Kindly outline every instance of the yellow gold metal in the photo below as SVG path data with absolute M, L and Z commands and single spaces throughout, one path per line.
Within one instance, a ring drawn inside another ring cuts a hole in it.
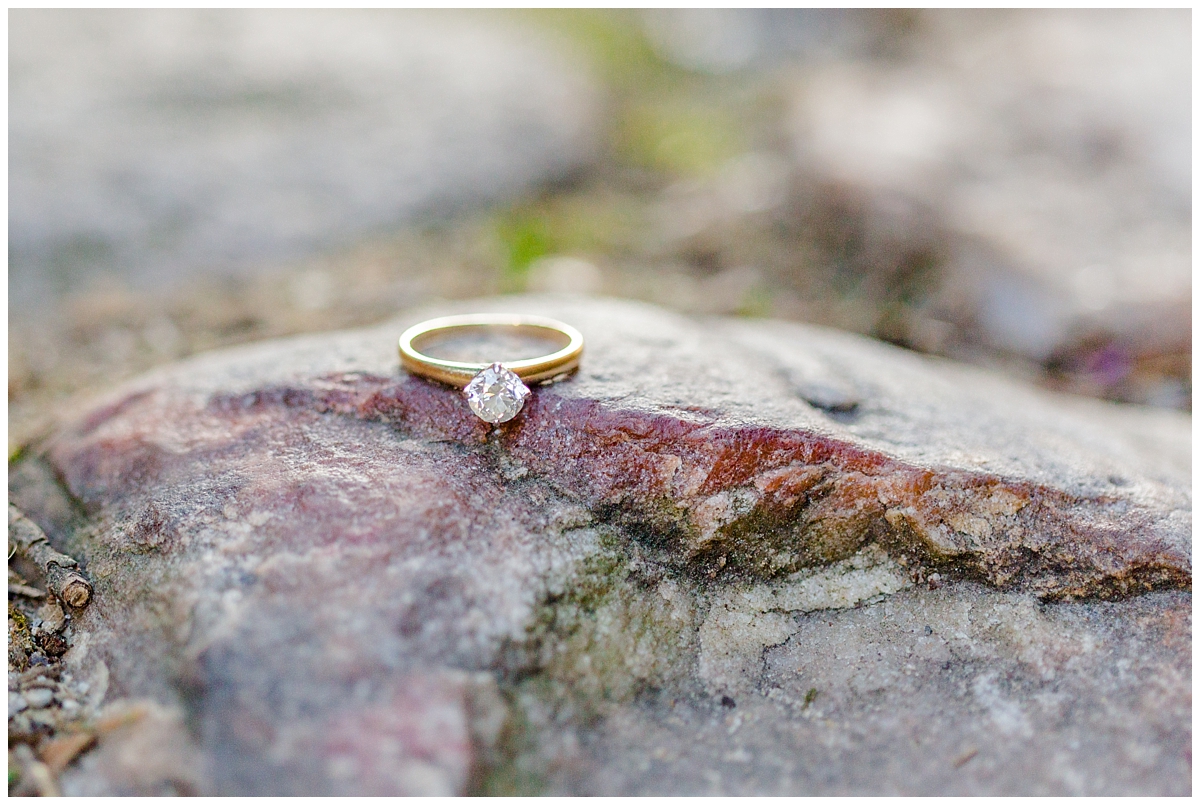
M 410 327 L 399 338 L 400 363 L 408 372 L 462 388 L 477 374 L 490 365 L 492 361 L 480 363 L 457 362 L 430 357 L 420 351 L 423 346 L 455 329 L 476 327 L 499 328 L 515 327 L 535 331 L 536 335 L 561 345 L 557 351 L 541 357 L 506 362 L 501 355 L 496 357 L 498 362 L 529 384 L 551 379 L 570 372 L 578 366 L 583 352 L 583 336 L 577 329 L 553 319 L 534 316 L 507 314 L 470 314 L 431 319 Z

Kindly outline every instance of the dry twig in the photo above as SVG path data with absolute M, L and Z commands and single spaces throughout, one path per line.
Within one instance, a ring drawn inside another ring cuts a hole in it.
M 96 741 L 95 734 L 88 732 L 79 732 L 60 736 L 46 742 L 41 747 L 39 752 L 41 759 L 46 765 L 52 774 L 59 775 L 80 754 L 92 746 Z
M 79 569 L 77 561 L 51 547 L 44 532 L 10 503 L 9 510 L 9 536 L 16 550 L 40 567 L 45 574 L 48 589 L 65 604 L 76 609 L 84 607 L 91 601 L 92 585 Z
M 42 591 L 35 588 L 10 581 L 8 585 L 8 593 L 18 595 L 32 599 L 40 599 L 45 598 L 46 594 Z

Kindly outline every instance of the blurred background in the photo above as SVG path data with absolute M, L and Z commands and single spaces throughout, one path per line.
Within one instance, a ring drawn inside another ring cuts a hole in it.
M 689 313 L 788 318 L 864 333 L 915 350 L 985 365 L 1056 389 L 1124 402 L 1191 409 L 1191 11 L 893 11 L 713 10 L 648 11 L 10 11 L 9 453 L 40 434 L 61 401 L 81 389 L 100 389 L 149 367 L 211 348 L 274 336 L 371 324 L 424 301 L 525 291 L 592 293 L 644 299 Z

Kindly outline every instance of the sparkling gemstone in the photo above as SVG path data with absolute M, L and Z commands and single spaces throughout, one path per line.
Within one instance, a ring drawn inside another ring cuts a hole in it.
M 509 421 L 521 411 L 525 400 L 531 393 L 518 376 L 498 363 L 492 365 L 479 372 L 463 390 L 471 409 L 479 418 L 494 424 Z

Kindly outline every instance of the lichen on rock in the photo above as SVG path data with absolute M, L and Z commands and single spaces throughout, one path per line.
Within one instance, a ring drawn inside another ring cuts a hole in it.
M 894 593 L 912 584 L 908 572 L 875 545 L 847 559 L 822 567 L 801 571 L 775 582 L 732 585 L 722 589 L 712 602 L 704 622 L 700 627 L 699 677 L 713 694 L 755 687 L 759 680 L 764 650 L 787 641 L 799 628 L 793 615 L 827 609 L 847 609 Z

